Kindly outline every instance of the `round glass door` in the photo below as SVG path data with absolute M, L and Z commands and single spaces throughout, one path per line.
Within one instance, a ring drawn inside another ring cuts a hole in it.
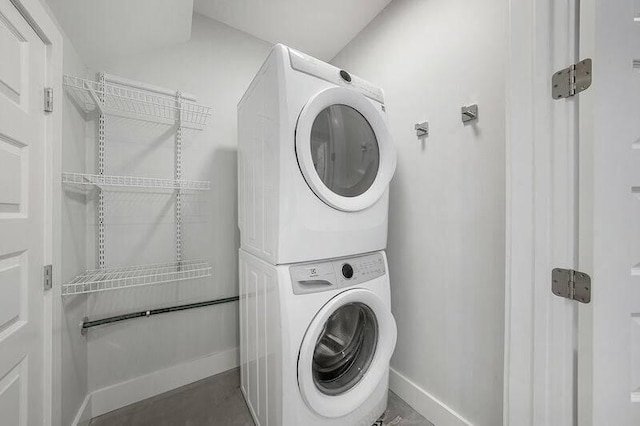
M 331 105 L 320 112 L 315 119 L 311 131 L 311 153 L 315 169 L 320 179 L 329 190 L 341 196 L 348 197 L 355 197 L 363 194 L 371 187 L 377 175 L 379 167 L 380 155 L 376 136 L 371 126 L 364 116 L 352 107 L 345 105 Z
M 396 155 L 384 117 L 381 105 L 368 100 L 365 96 L 351 89 L 335 87 L 321 91 L 306 104 L 299 116 L 296 128 L 296 153 L 301 171 L 306 182 L 318 198 L 334 208 L 345 211 L 356 211 L 366 209 L 378 201 L 384 194 L 395 171 Z
M 297 376 L 300 393 L 309 408 L 320 415 L 329 418 L 341 417 L 360 407 L 375 391 L 388 372 L 390 358 L 395 346 L 397 334 L 395 322 L 387 304 L 373 292 L 365 289 L 349 289 L 335 296 L 321 308 L 310 323 L 302 340 L 298 355 Z
M 317 341 L 313 355 L 312 372 L 315 385 L 323 394 L 334 396 L 341 394 L 353 388 L 367 372 L 375 353 L 378 337 L 378 324 L 374 313 L 369 307 L 361 303 L 350 303 L 338 308 L 328 319 Z

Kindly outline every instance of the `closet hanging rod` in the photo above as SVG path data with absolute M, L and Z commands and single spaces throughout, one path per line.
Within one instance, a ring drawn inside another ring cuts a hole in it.
M 151 316 L 161 314 L 181 311 L 232 302 L 239 300 L 239 296 L 218 299 L 168 307 L 149 310 L 115 316 L 105 318 L 97 320 L 90 321 L 85 317 L 84 321 L 80 324 L 81 334 L 85 335 L 89 328 L 105 325 L 126 320 Z

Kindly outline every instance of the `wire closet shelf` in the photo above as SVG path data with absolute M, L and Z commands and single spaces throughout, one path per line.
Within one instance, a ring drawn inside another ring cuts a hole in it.
M 62 79 L 68 93 L 85 112 L 98 112 L 97 140 L 98 174 L 63 172 L 62 183 L 96 187 L 98 192 L 96 238 L 97 248 L 96 269 L 86 271 L 63 285 L 61 291 L 63 296 L 98 292 L 190 280 L 211 276 L 213 268 L 204 260 L 185 260 L 182 256 L 182 191 L 187 190 L 210 190 L 210 181 L 182 180 L 182 147 L 184 127 L 202 130 L 211 114 L 209 107 L 196 104 L 193 96 L 177 91 L 151 86 L 146 84 L 100 73 L 95 81 L 66 75 Z M 152 191 L 165 190 L 175 191 L 175 243 L 176 257 L 174 262 L 111 268 L 105 264 L 105 241 L 106 237 L 104 188 L 145 188 Z M 175 126 L 175 142 L 174 175 L 172 179 L 134 176 L 105 175 L 106 119 L 107 114 Z
M 181 126 L 201 130 L 206 124 L 208 119 L 211 115 L 211 108 L 191 102 L 185 100 L 178 102 L 175 96 L 168 96 L 149 91 L 135 89 L 127 86 L 109 83 L 102 83 L 74 76 L 64 75 L 63 80 L 64 86 L 86 113 L 97 110 L 102 113 L 153 121 L 168 124 L 180 123 Z
M 116 268 L 92 270 L 76 277 L 70 283 L 62 285 L 62 295 L 69 295 L 90 293 L 164 283 L 188 280 L 211 276 L 212 269 L 207 262 L 200 260 L 190 260 L 186 261 Z
M 210 181 L 177 180 L 171 179 L 129 176 L 118 176 L 63 172 L 62 179 L 62 184 L 70 184 L 96 186 L 101 188 L 108 187 L 133 188 L 140 188 L 154 190 L 173 190 L 177 189 L 186 190 L 210 190 Z

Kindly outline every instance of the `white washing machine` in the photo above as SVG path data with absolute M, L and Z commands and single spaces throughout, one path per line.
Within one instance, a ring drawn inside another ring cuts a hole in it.
M 389 361 L 395 346 L 397 334 L 395 321 L 390 311 L 389 280 L 385 253 L 381 252 L 317 262 L 274 266 L 240 249 L 240 288 L 241 388 L 257 426 L 371 426 L 387 407 Z
M 382 90 L 347 72 L 282 45 L 276 45 L 238 104 L 239 225 L 241 233 L 241 248 L 273 264 L 293 263 L 382 250 L 387 247 L 388 187 L 396 166 L 396 152 L 387 126 Z

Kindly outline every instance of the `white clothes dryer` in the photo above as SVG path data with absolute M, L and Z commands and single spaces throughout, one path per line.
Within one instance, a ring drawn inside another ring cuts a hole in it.
M 377 252 L 353 257 L 308 263 L 274 266 L 240 249 L 240 290 L 241 388 L 256 425 L 307 426 L 371 426 L 387 407 L 389 362 L 395 347 L 397 334 L 395 321 L 390 310 L 389 281 L 385 252 Z
M 241 248 L 273 264 L 284 264 L 343 256 L 385 249 L 387 241 L 388 201 L 388 187 L 396 166 L 396 153 L 387 125 L 382 90 L 347 72 L 282 45 L 276 45 L 245 93 L 238 106 L 239 225 L 241 233 Z

